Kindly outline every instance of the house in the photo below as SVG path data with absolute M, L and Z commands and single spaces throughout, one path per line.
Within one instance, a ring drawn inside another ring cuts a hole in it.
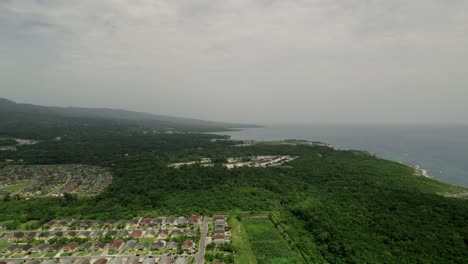
M 215 234 L 213 238 L 213 243 L 216 244 L 224 244 L 225 242 L 225 235 L 223 234 Z
M 190 237 L 194 237 L 198 234 L 197 233 L 195 229 L 187 228 L 185 231 L 186 236 Z
M 215 218 L 213 219 L 218 220 L 225 220 L 225 217 L 221 215 L 217 215 L 213 217 Z
M 118 237 L 123 238 L 127 237 L 129 236 L 129 232 L 126 230 L 122 230 L 118 235 Z
M 38 260 L 28 260 L 30 261 L 26 261 L 25 264 L 40 264 L 40 261 Z
M 73 264 L 73 263 L 72 259 L 61 259 L 60 262 L 60 264 Z
M 74 231 L 70 231 L 67 233 L 67 237 L 70 238 L 72 238 L 77 236 L 78 232 Z
M 110 261 L 109 264 L 121 264 L 123 263 L 122 258 L 118 257 L 119 258 L 115 258 Z
M 90 242 L 85 242 L 85 243 L 79 246 L 78 251 L 86 251 L 91 249 L 92 245 L 92 243 Z
M 188 250 L 188 251 L 192 250 L 194 246 L 194 242 L 191 240 L 185 240 L 184 242 L 183 240 L 182 249 L 184 250 Z
M 107 263 L 107 259 L 103 258 L 101 258 L 97 260 L 93 263 L 96 264 L 106 264 Z
M 149 256 L 146 258 L 145 259 L 142 264 L 155 264 L 155 258 L 151 256 Z
M 105 248 L 107 244 L 103 242 L 98 242 L 94 245 L 93 250 L 96 251 L 101 251 L 105 249 L 103 248 Z
M 167 238 L 169 234 L 169 230 L 167 229 L 161 229 L 158 233 L 158 238 L 162 239 Z
M 111 228 L 115 226 L 117 222 L 116 220 L 112 219 L 109 220 L 104 223 L 105 228 L 106 227 L 110 227 Z
M 28 239 L 32 239 L 38 234 L 36 232 L 30 232 L 26 234 L 26 238 Z
M 184 257 L 179 257 L 175 262 L 175 264 L 188 264 L 187 259 Z
M 18 246 L 15 244 L 10 244 L 10 245 L 2 249 L 2 253 L 6 254 L 7 253 L 11 253 L 16 250 Z
M 142 235 L 142 230 L 135 230 L 133 231 L 131 236 L 135 238 L 140 238 Z
M 187 223 L 187 219 L 186 218 L 182 216 L 183 217 L 180 217 L 176 220 L 175 225 L 180 226 L 182 226 L 186 224 Z
M 216 226 L 223 226 L 224 228 L 225 224 L 225 220 L 216 220 L 214 224 Z
M 169 250 L 173 250 L 178 248 L 178 243 L 174 241 L 170 241 L 169 243 L 168 241 L 167 247 Z
M 95 237 L 102 237 L 104 235 L 104 231 L 100 230 L 96 231 L 93 233 L 94 238 Z
M 179 229 L 173 229 L 171 233 L 171 237 L 175 237 L 179 236 L 183 234 L 183 231 Z
M 47 250 L 47 252 L 56 252 L 60 250 L 61 248 L 62 250 L 63 245 L 58 243 L 51 245 Z
M 111 230 L 106 233 L 112 236 L 116 236 L 117 235 L 119 231 L 117 230 Z
M 224 228 L 215 228 L 214 231 L 215 234 L 224 234 L 225 232 Z
M 18 240 L 23 238 L 24 237 L 24 233 L 22 232 L 13 232 L 11 236 L 10 235 L 10 240 Z
M 44 264 L 57 264 L 57 260 L 52 259 L 48 259 L 50 260 L 47 260 L 41 263 Z
M 46 252 L 49 247 L 49 245 L 45 243 L 41 243 L 43 244 L 40 244 L 33 248 L 31 252 L 34 253 L 41 253 Z
M 92 232 L 90 231 L 83 231 L 79 233 L 78 237 L 84 239 L 84 238 L 88 238 L 90 236 Z
M 41 231 L 38 235 L 39 238 L 44 239 L 49 238 L 51 235 L 51 233 L 46 231 L 42 232 Z
M 56 222 L 53 220 L 51 220 L 47 222 L 44 226 L 44 227 L 49 228 L 51 228 L 55 226 Z
M 25 244 L 27 245 L 23 245 L 21 248 L 21 251 L 24 252 L 29 252 L 33 247 L 33 245 L 29 244 Z
M 73 241 L 69 243 L 64 247 L 63 251 L 65 252 L 68 252 L 76 250 L 79 245 L 79 243 L 74 241 Z
M 126 264 L 139 264 L 139 258 L 135 256 L 132 256 L 128 258 L 126 262 Z
M 168 224 L 174 224 L 177 219 L 176 216 L 170 216 L 166 218 L 165 223 Z
M 145 250 L 149 248 L 150 244 L 148 241 L 143 241 L 145 242 L 140 243 L 137 248 L 137 250 L 141 250 L 141 251 Z
M 199 216 L 193 215 L 189 217 L 189 224 L 192 225 L 197 224 L 199 221 Z
M 117 250 L 121 247 L 124 242 L 124 240 L 118 239 L 120 240 L 115 240 L 109 247 L 109 249 L 113 250 Z
M 88 258 L 83 258 L 79 260 L 75 263 L 78 264 L 90 264 L 90 259 Z
M 151 228 L 147 230 L 145 234 L 145 237 L 148 238 L 154 238 L 156 235 L 156 230 L 153 229 Z
M 161 257 L 159 263 L 160 264 L 172 264 L 172 259 L 168 256 L 165 255 Z
M 160 250 L 164 248 L 165 244 L 165 242 L 163 241 L 158 241 L 154 243 L 153 242 L 152 249 L 153 250 Z
M 147 218 L 143 218 L 140 223 L 140 226 L 152 226 L 152 224 L 153 218 L 145 217 Z
M 130 227 L 134 227 L 138 226 L 139 220 L 140 222 L 140 218 L 136 217 L 132 219 L 129 224 Z
M 137 241 L 132 239 L 132 240 L 127 241 L 124 245 L 123 247 L 123 251 L 126 251 L 132 249 L 136 246 L 137 242 Z
M 153 218 L 152 225 L 155 226 L 159 226 L 163 224 L 163 219 L 161 218 L 155 218 L 154 220 Z
M 54 233 L 54 236 L 60 238 L 64 236 L 64 233 L 62 231 L 58 231 Z

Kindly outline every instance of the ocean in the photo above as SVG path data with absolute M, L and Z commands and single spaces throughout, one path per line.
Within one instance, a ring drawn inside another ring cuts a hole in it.
M 232 139 L 256 140 L 269 140 L 298 139 L 314 141 L 320 141 L 335 145 L 338 149 L 366 150 L 382 158 L 402 162 L 406 164 L 417 165 L 426 170 L 429 177 L 445 182 L 461 186 L 468 187 L 468 126 L 419 125 L 288 125 L 273 125 L 260 128 L 248 128 L 237 131 L 217 133 L 231 136 Z

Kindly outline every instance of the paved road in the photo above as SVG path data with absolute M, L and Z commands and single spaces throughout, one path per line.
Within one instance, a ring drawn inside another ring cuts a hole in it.
M 205 216 L 203 219 L 203 222 L 201 230 L 201 236 L 199 245 L 199 249 L 197 255 L 195 256 L 197 264 L 204 264 L 204 260 L 206 244 L 206 239 L 208 231 L 208 217 Z

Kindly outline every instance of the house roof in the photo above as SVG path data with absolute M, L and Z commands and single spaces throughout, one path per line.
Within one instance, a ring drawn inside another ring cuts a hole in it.
M 142 230 L 135 230 L 132 232 L 132 236 L 134 237 L 138 237 L 137 238 L 141 237 L 142 233 Z
M 129 257 L 127 260 L 126 264 L 139 264 L 139 258 L 135 256 L 131 256 L 133 257 Z
M 172 264 L 172 261 L 170 257 L 168 256 L 162 256 L 160 260 L 159 264 Z
M 197 223 L 199 219 L 199 216 L 193 215 L 189 217 L 189 222 L 192 224 Z
M 110 245 L 110 248 L 115 249 L 121 248 L 120 247 L 124 242 L 124 241 L 120 239 L 115 241 Z
M 186 258 L 184 257 L 179 257 L 175 262 L 175 264 L 186 264 L 188 263 Z
M 192 240 L 186 240 L 184 241 L 183 242 L 182 247 L 185 248 L 192 248 L 194 243 Z
M 107 259 L 103 258 L 101 258 L 97 260 L 93 263 L 96 264 L 106 264 L 107 263 Z
M 215 234 L 213 238 L 216 239 L 225 239 L 225 235 L 223 234 Z
M 32 247 L 33 249 L 33 245 L 29 244 L 27 244 L 21 247 L 23 248 L 20 248 L 24 251 L 27 251 L 31 249 Z
M 70 242 L 70 243 L 66 245 L 64 249 L 72 250 L 76 249 L 79 245 L 79 243 L 74 241 Z
M 174 241 L 170 241 L 167 245 L 168 248 L 177 248 L 178 247 L 178 243 Z

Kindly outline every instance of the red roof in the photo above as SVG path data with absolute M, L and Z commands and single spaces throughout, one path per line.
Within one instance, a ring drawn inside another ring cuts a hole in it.
M 167 229 L 161 229 L 158 233 L 158 235 L 168 235 L 169 234 L 169 230 Z
M 142 233 L 142 230 L 134 230 L 132 234 L 133 237 L 137 238 L 141 237 Z
M 65 246 L 64 250 L 66 251 L 69 250 L 75 250 L 79 245 L 79 243 L 74 241 L 71 242 Z
M 120 246 L 125 242 L 122 240 L 117 240 L 113 242 L 110 246 L 111 249 L 116 249 L 120 248 Z
M 225 217 L 221 215 L 217 215 L 219 216 L 215 216 L 214 219 L 217 220 L 225 220 Z
M 99 259 L 94 263 L 97 264 L 106 264 L 107 263 L 107 259 L 103 258 Z
M 192 248 L 194 243 L 193 242 L 192 240 L 185 240 L 184 242 L 183 240 L 182 248 Z
M 75 231 L 70 231 L 70 233 L 69 231 L 67 235 L 73 237 L 77 235 L 77 232 Z
M 55 221 L 51 220 L 47 222 L 46 225 L 50 226 L 48 227 L 55 225 Z
M 199 219 L 199 216 L 193 215 L 189 217 L 189 222 L 192 224 L 197 223 Z
M 153 219 L 148 217 L 145 218 L 141 221 L 146 224 L 150 224 L 151 223 Z
M 214 237 L 214 239 L 225 239 L 225 235 L 223 234 L 215 234 Z

